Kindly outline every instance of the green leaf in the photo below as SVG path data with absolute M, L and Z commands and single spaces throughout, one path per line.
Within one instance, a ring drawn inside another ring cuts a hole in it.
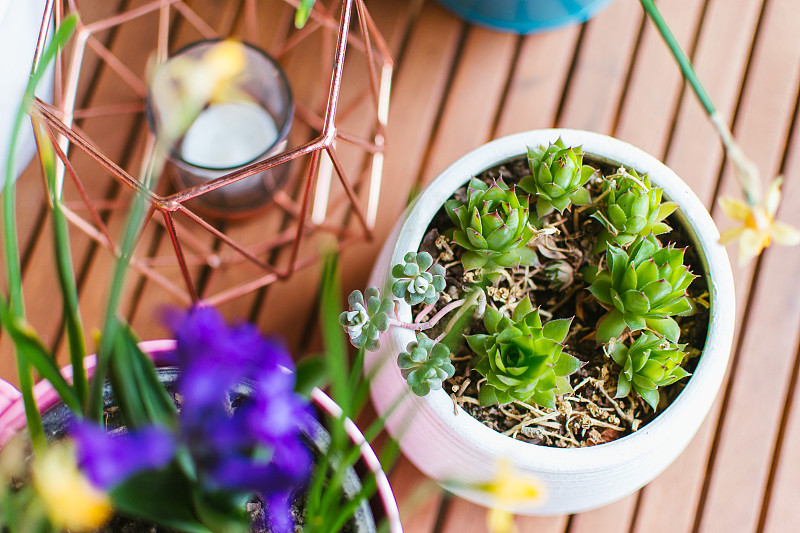
M 310 15 L 313 6 L 316 0 L 300 0 L 295 14 L 295 18 L 294 22 L 297 29 L 300 29 L 304 27 Z
M 620 295 L 626 312 L 636 315 L 642 315 L 646 313 L 650 310 L 650 304 L 648 298 L 641 292 L 634 290 L 629 290 L 624 292 Z
M 534 311 L 534 309 L 530 300 L 527 296 L 519 302 L 515 308 L 512 314 L 512 320 L 515 322 L 520 322 L 526 316 Z
M 591 203 L 591 197 L 589 191 L 583 188 L 579 188 L 570 198 L 571 203 L 575 205 L 586 205 Z
M 642 389 L 636 388 L 636 392 L 655 410 L 657 410 L 658 405 L 660 397 L 659 393 L 657 389 Z
M 617 390 L 615 398 L 619 398 L 626 397 L 629 393 L 631 389 L 631 382 L 622 375 L 621 373 L 617 385 Z
M 482 407 L 498 404 L 497 389 L 491 385 L 485 384 L 480 388 L 478 401 Z
M 336 255 L 327 255 L 323 262 L 323 272 L 322 276 L 320 306 L 321 326 L 328 368 L 327 369 L 331 382 L 331 397 L 342 408 L 344 415 L 350 417 L 354 415 L 351 403 L 352 398 L 348 389 L 348 361 L 346 343 L 343 330 L 335 319 L 341 307 L 339 295 L 341 294 L 338 274 L 337 259 Z
M 583 362 L 571 355 L 566 353 L 562 353 L 554 365 L 553 370 L 557 377 L 564 377 L 572 374 L 581 368 Z
M 30 326 L 20 319 L 13 317 L 7 305 L 6 301 L 0 298 L 0 322 L 11 337 L 18 351 L 18 355 L 26 360 L 39 374 L 51 384 L 58 394 L 60 399 L 75 413 L 81 413 L 81 404 L 71 387 L 61 375 L 58 367 L 54 359 L 37 335 L 33 331 Z
M 653 331 L 665 337 L 673 343 L 677 343 L 680 336 L 680 328 L 674 319 L 668 317 L 666 318 L 647 318 L 646 321 L 647 327 Z
M 302 358 L 297 363 L 295 372 L 296 374 L 295 391 L 305 397 L 309 397 L 313 388 L 317 387 L 322 389 L 326 388 L 330 380 L 328 373 L 327 363 L 324 355 L 311 355 Z
M 552 409 L 556 409 L 555 402 L 555 394 L 554 390 L 550 389 L 543 391 L 538 391 L 534 392 L 531 398 L 538 405 L 546 407 Z
M 192 487 L 180 470 L 173 464 L 161 471 L 147 471 L 131 477 L 111 490 L 110 495 L 115 508 L 122 513 L 136 516 L 188 533 L 211 533 L 210 529 L 200 523 L 191 511 L 193 507 Z
M 616 310 L 612 310 L 602 317 L 598 323 L 597 328 L 596 339 L 598 343 L 603 344 L 609 341 L 610 339 L 618 337 L 624 332 L 626 325 L 622 313 Z
M 499 322 L 502 320 L 503 316 L 499 311 L 488 305 L 485 310 L 484 319 L 484 325 L 489 333 L 492 334 L 496 333 Z
M 646 321 L 643 317 L 630 313 L 625 313 L 623 316 L 626 325 L 633 331 L 638 331 L 643 329 L 647 327 Z
M 554 320 L 551 320 L 544 325 L 543 330 L 544 336 L 559 343 L 563 343 L 568 334 L 571 323 L 571 319 L 558 319 Z
M 607 214 L 608 218 L 615 227 L 619 228 L 623 228 L 627 221 L 627 216 L 619 205 L 615 204 L 608 205 Z
M 472 350 L 476 355 L 483 356 L 487 356 L 485 348 L 485 341 L 489 336 L 481 334 L 477 334 L 475 335 L 465 336 L 468 344 Z
M 469 271 L 478 269 L 484 267 L 488 261 L 488 257 L 484 254 L 467 250 L 462 257 L 462 264 L 465 271 Z

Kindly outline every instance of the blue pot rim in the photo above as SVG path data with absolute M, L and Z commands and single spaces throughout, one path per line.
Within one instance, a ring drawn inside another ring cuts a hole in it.
M 464 7 L 460 0 L 436 0 L 442 5 L 457 15 L 472 23 L 497 31 L 525 34 L 537 33 L 551 30 L 573 24 L 578 24 L 586 21 L 594 16 L 610 4 L 614 0 L 597 0 L 570 14 L 541 21 L 509 20 L 491 18 L 479 15 Z

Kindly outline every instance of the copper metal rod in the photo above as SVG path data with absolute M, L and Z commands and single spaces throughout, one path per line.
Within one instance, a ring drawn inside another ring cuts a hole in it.
M 197 292 L 190 274 L 183 254 L 182 247 L 178 239 L 176 230 L 172 218 L 172 214 L 167 212 L 163 212 L 164 222 L 173 245 L 182 275 L 186 284 L 186 286 L 192 301 L 196 302 L 198 298 Z
M 110 234 L 106 225 L 92 203 L 84 187 L 73 166 L 66 155 L 58 144 L 54 134 L 49 127 L 43 127 L 47 135 L 50 140 L 57 155 L 64 165 L 67 172 L 74 183 L 93 220 L 107 241 L 105 244 L 110 247 L 114 247 L 114 241 Z
M 310 199 L 310 195 L 319 166 L 320 158 L 320 151 L 316 151 L 312 153 L 312 158 L 307 177 L 306 186 L 303 195 L 303 199 L 301 206 L 300 214 L 298 218 L 298 225 L 296 233 L 296 237 L 293 243 L 290 254 L 289 265 L 282 275 L 282 277 L 287 277 L 294 271 L 293 266 L 296 260 L 299 249 L 300 238 L 302 236 Z
M 366 236 L 371 239 L 372 231 L 368 224 L 364 213 L 360 205 L 357 197 L 351 185 L 347 179 L 338 157 L 333 149 L 328 149 L 327 152 L 332 161 L 341 182 L 352 204 L 354 210 L 363 227 Z
M 202 227 L 249 259 L 253 263 L 265 270 L 274 272 L 278 270 L 271 265 L 262 261 L 232 239 L 222 232 L 182 205 L 179 205 L 178 210 Z

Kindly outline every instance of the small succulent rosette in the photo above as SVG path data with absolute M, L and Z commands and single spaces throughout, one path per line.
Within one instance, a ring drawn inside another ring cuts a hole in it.
M 480 389 L 479 400 L 482 405 L 511 403 L 511 401 L 532 402 L 544 407 L 554 409 L 556 395 L 572 391 L 568 377 L 581 367 L 581 361 L 563 351 L 562 343 L 568 335 L 571 319 L 556 319 L 543 324 L 538 309 L 534 309 L 529 299 L 525 298 L 516 307 L 510 319 L 489 306 L 485 309 L 484 324 L 489 334 L 479 334 L 466 337 L 469 345 L 479 358 L 475 369 L 488 380 Z
M 536 251 L 526 246 L 534 235 L 534 231 L 529 222 L 528 200 L 518 197 L 513 187 L 509 188 L 501 179 L 496 180 L 491 186 L 473 177 L 467 188 L 466 202 L 456 199 L 448 200 L 445 204 L 446 211 L 455 226 L 452 235 L 453 240 L 465 250 L 461 260 L 466 271 L 482 269 L 488 272 L 495 272 L 505 268 L 537 264 Z

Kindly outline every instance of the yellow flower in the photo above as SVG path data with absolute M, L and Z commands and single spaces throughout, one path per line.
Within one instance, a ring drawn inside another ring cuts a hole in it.
M 492 499 L 492 506 L 487 517 L 487 523 L 489 530 L 493 533 L 511 533 L 514 529 L 513 514 L 509 509 L 522 504 L 526 504 L 543 499 L 544 492 L 540 484 L 534 480 L 517 474 L 508 460 L 502 459 L 498 461 L 496 474 L 494 479 L 486 483 L 480 484 L 477 488 L 489 494 Z
M 245 44 L 229 39 L 217 43 L 210 47 L 198 58 L 185 55 L 172 58 L 155 73 L 150 89 L 158 103 L 161 115 L 162 141 L 169 146 L 182 136 L 201 111 L 210 104 L 236 100 L 248 100 L 248 96 L 238 88 L 247 63 L 247 58 Z
M 48 448 L 37 456 L 33 465 L 33 482 L 50 520 L 54 526 L 75 532 L 96 530 L 108 520 L 111 514 L 111 505 L 108 496 L 91 485 L 78 468 L 72 446 L 66 443 L 58 443 Z
M 724 245 L 738 239 L 739 243 L 739 264 L 742 265 L 751 259 L 759 255 L 773 240 L 784 245 L 795 245 L 800 243 L 800 233 L 790 225 L 775 221 L 775 217 L 781 197 L 780 187 L 782 180 L 779 176 L 769 186 L 763 205 L 750 205 L 741 200 L 728 197 L 720 198 L 719 204 L 725 214 L 731 219 L 742 224 L 725 231 L 721 234 L 720 242 Z

